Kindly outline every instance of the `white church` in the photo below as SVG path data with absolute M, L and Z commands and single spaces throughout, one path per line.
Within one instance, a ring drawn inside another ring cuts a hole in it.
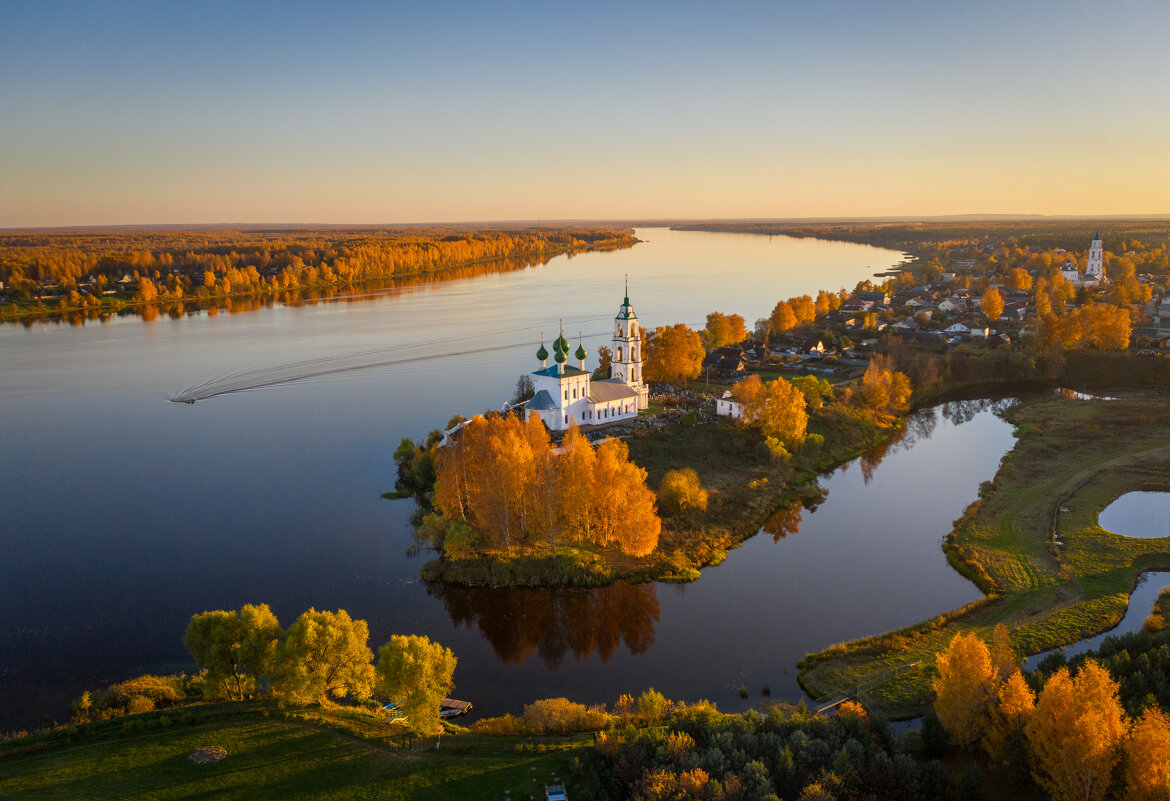
M 1098 230 L 1091 243 L 1085 273 L 1081 274 L 1071 260 L 1066 261 L 1061 270 L 1063 277 L 1077 287 L 1097 287 L 1108 283 L 1103 267 L 1103 243 Z
M 580 342 L 574 355 L 578 362 L 578 367 L 567 365 L 570 345 L 562 331 L 554 343 L 553 366 L 547 366 L 549 355 L 542 340 L 537 356 L 542 368 L 532 373 L 535 393 L 526 405 L 526 415 L 540 417 L 552 431 L 567 430 L 572 422 L 582 425 L 595 425 L 635 418 L 648 404 L 648 388 L 642 378 L 641 332 L 636 315 L 630 304 L 628 290 L 616 318 L 611 350 L 610 379 L 593 380 L 584 363 L 588 354 Z

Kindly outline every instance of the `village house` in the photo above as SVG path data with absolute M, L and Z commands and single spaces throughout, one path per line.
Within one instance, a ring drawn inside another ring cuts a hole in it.
M 725 416 L 735 420 L 741 419 L 743 415 L 743 405 L 733 399 L 731 390 L 727 390 L 723 394 L 716 402 L 716 413 L 720 416 Z

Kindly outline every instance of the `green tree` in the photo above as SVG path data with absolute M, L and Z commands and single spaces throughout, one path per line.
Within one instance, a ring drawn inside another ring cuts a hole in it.
M 244 605 L 238 612 L 219 610 L 205 612 L 192 616 L 183 639 L 184 644 L 200 666 L 206 670 L 205 683 L 209 697 L 226 697 L 233 700 L 241 700 L 257 691 L 263 681 L 272 678 L 275 666 L 275 651 L 282 632 L 276 617 L 267 605 Z
M 411 730 L 417 734 L 431 734 L 438 730 L 440 705 L 443 699 L 449 696 L 454 687 L 453 676 L 457 661 L 452 651 L 424 636 L 414 635 L 395 635 L 380 648 L 376 672 L 376 689 L 379 694 L 398 703 Z
M 373 654 L 368 645 L 368 626 L 365 620 L 353 620 L 345 610 L 334 612 L 320 611 L 310 608 L 291 625 L 276 650 L 280 690 L 294 697 L 322 701 L 328 697 L 341 698 L 346 696 L 365 697 L 370 695 L 374 679 Z
M 612 353 L 609 347 L 601 345 L 597 351 L 599 362 L 598 366 L 592 375 L 592 379 L 597 380 L 602 380 L 610 378 L 612 358 Z

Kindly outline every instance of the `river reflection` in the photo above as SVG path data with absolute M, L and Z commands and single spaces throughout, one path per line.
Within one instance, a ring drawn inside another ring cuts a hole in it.
M 571 652 L 578 661 L 587 661 L 595 656 L 603 663 L 608 663 L 623 641 L 632 655 L 644 653 L 654 642 L 660 608 L 655 585 L 620 582 L 603 588 L 482 588 L 433 583 L 427 585 L 427 595 L 440 598 L 455 625 L 478 628 L 504 663 L 515 665 L 524 664 L 536 653 L 546 668 L 553 669 L 560 666 L 566 654 Z

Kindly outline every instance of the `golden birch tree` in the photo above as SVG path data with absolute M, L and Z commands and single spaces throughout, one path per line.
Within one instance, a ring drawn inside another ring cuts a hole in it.
M 960 633 L 953 638 L 947 649 L 937 655 L 936 661 L 938 675 L 931 683 L 936 696 L 934 708 L 943 726 L 959 746 L 967 748 L 978 739 L 984 728 L 996 683 L 989 650 L 984 642 L 974 633 Z
M 1121 742 L 1125 732 L 1124 714 L 1118 699 L 1118 685 L 1096 661 L 1088 660 L 1074 679 L 1066 668 L 1062 668 L 1049 679 L 1038 697 L 1035 708 L 1024 728 L 1032 760 L 1034 779 L 1057 801 L 1100 801 L 1108 792 L 1114 768 L 1119 760 Z
M 1155 707 L 1150 707 L 1135 722 L 1125 743 L 1125 801 L 1170 801 L 1170 720 L 1165 713 Z

